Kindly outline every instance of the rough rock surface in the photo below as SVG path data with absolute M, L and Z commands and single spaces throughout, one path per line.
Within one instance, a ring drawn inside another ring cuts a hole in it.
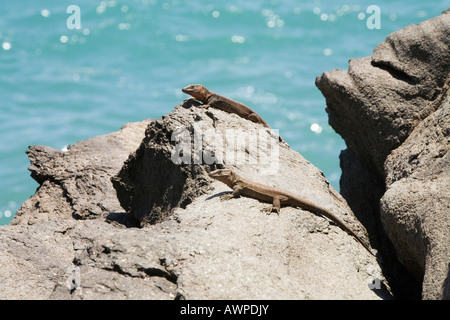
M 90 219 L 67 209 L 69 217 L 62 217 L 57 205 L 46 207 L 45 215 L 32 219 L 37 213 L 34 207 L 23 211 L 14 225 L 0 227 L 0 242 L 4 250 L 0 250 L 0 262 L 2 266 L 0 298 L 65 299 L 338 299 L 372 299 L 389 298 L 390 294 L 378 263 L 356 240 L 323 217 L 298 208 L 282 208 L 280 216 L 263 214 L 260 210 L 268 205 L 246 197 L 223 202 L 219 196 L 229 191 L 228 187 L 207 177 L 204 170 L 224 165 L 253 180 L 290 191 L 330 209 L 364 238 L 365 230 L 355 218 L 345 201 L 328 184 L 321 172 L 283 142 L 271 130 L 219 110 L 206 110 L 184 103 L 160 120 L 149 123 L 143 140 L 114 179 L 116 188 L 124 188 L 121 202 L 132 208 L 154 208 L 148 211 L 116 212 L 121 208 L 111 206 L 117 219 L 104 221 L 108 213 L 89 215 Z M 45 164 L 31 158 L 35 169 L 47 166 L 41 188 L 56 180 L 61 187 L 73 179 L 73 175 L 62 176 L 45 157 Z M 177 161 L 177 155 L 187 161 L 190 149 L 193 163 L 180 165 L 183 169 L 175 170 L 167 177 L 168 158 Z M 137 185 L 163 197 L 159 201 L 136 203 L 140 198 Z M 109 166 L 108 161 L 115 149 L 100 149 L 99 173 Z M 124 216 L 135 216 L 145 227 L 126 227 L 120 222 Z M 183 134 L 193 134 L 203 137 L 200 146 L 190 142 L 183 145 Z M 67 157 L 66 168 L 78 167 L 74 163 L 87 157 L 81 149 L 76 157 Z M 96 176 L 96 170 L 78 170 L 77 180 L 84 181 Z M 164 181 L 148 181 L 157 178 L 153 172 L 161 172 Z M 182 135 L 171 142 L 173 128 Z M 39 203 L 39 189 L 33 201 Z M 97 204 L 97 198 L 85 201 Z M 57 151 L 54 158 L 63 160 Z M 239 130 L 236 135 L 226 129 Z M 152 165 L 148 172 L 143 168 L 147 165 Z M 131 167 L 137 168 L 133 178 Z M 198 155 L 203 161 L 195 163 Z M 53 172 L 58 174 L 58 180 L 53 177 Z M 60 198 L 63 192 L 53 195 Z M 79 189 L 86 190 L 80 182 Z
M 364 231 L 355 219 L 345 202 L 326 181 L 321 172 L 283 142 L 270 130 L 236 116 L 212 109 L 206 111 L 195 107 L 195 102 L 189 100 L 183 105 L 177 106 L 173 112 L 161 120 L 149 125 L 143 142 L 125 163 L 121 171 L 113 180 L 123 206 L 145 225 L 172 219 L 190 225 L 199 223 L 212 232 L 213 237 L 221 240 L 208 238 L 207 242 L 219 243 L 223 241 L 234 246 L 242 260 L 237 264 L 246 270 L 232 286 L 237 286 L 244 278 L 251 279 L 262 278 L 266 288 L 272 288 L 270 270 L 278 270 L 276 277 L 287 282 L 295 282 L 293 278 L 304 279 L 304 286 L 316 286 L 315 281 L 305 281 L 315 274 L 321 279 L 321 287 L 325 278 L 336 276 L 327 263 L 320 267 L 323 257 L 333 261 L 336 257 L 336 247 L 345 252 L 342 241 L 334 247 L 332 239 L 325 240 L 322 249 L 318 244 L 318 239 L 308 237 L 314 234 L 330 236 L 336 232 L 347 238 L 347 234 L 334 225 L 332 232 L 327 229 L 331 226 L 324 218 L 299 209 L 283 208 L 281 217 L 261 215 L 260 209 L 268 205 L 252 199 L 243 198 L 221 203 L 217 196 L 230 189 L 218 182 L 213 182 L 212 187 L 220 192 L 211 192 L 204 170 L 225 166 L 235 170 L 240 174 L 258 182 L 285 189 L 316 202 L 331 209 L 354 229 L 364 235 Z M 162 169 L 153 169 L 160 161 L 159 155 L 161 148 L 167 151 L 162 167 L 165 171 L 169 156 L 172 162 L 177 154 L 186 162 L 163 181 L 171 191 L 171 198 L 163 194 L 163 199 L 148 201 L 148 193 L 161 183 L 152 175 Z M 277 292 L 278 298 L 339 298 L 333 293 L 327 293 L 330 287 L 320 289 L 320 294 L 313 293 L 312 287 L 306 290 L 299 287 L 283 293 Z M 211 269 L 211 265 L 222 264 L 231 272 L 234 256 L 221 257 L 214 263 L 208 262 L 200 268 Z M 232 292 L 240 298 L 244 298 L 239 289 L 209 288 L 214 296 L 223 298 L 226 291 Z M 192 204 L 180 208 L 171 205 L 169 212 L 154 208 L 171 201 L 175 198 L 179 203 L 187 202 Z M 372 270 L 376 265 L 372 257 L 368 257 L 362 246 L 357 246 L 364 259 L 373 260 L 368 269 Z M 300 256 L 302 261 L 315 261 L 313 266 L 302 265 L 301 272 L 297 271 Z M 174 187 L 172 181 L 183 181 L 184 188 Z M 260 297 L 275 298 L 270 289 Z M 207 193 L 199 199 L 208 199 L 205 203 L 199 202 L 197 193 Z M 286 278 L 280 274 L 285 272 L 291 274 Z M 185 217 L 189 212 L 193 212 L 193 217 Z M 351 246 L 357 243 L 350 237 Z M 316 257 L 317 252 L 321 252 L 322 257 Z M 355 264 L 348 261 L 342 265 Z M 232 249 L 220 249 L 226 252 Z M 135 172 L 142 173 L 138 177 Z
M 140 146 L 129 158 L 124 164 L 117 176 L 113 177 L 112 181 L 117 192 L 117 196 L 122 206 L 138 220 L 143 224 L 160 222 L 169 216 L 175 208 L 180 207 L 184 208 L 196 197 L 206 192 L 209 185 L 204 174 L 199 166 L 181 165 L 172 159 L 176 143 L 176 135 L 187 138 L 189 145 L 182 157 L 188 158 L 190 163 L 194 163 L 194 158 L 198 155 L 190 153 L 191 141 L 191 135 L 194 131 L 194 121 L 186 122 L 186 115 L 180 112 L 183 108 L 179 106 L 168 116 L 163 116 L 161 120 L 154 121 L 147 127 L 145 137 Z M 197 104 L 192 100 L 188 100 L 192 103 Z
M 316 79 L 316 84 L 326 98 L 330 124 L 346 141 L 348 149 L 340 155 L 343 172 L 340 190 L 357 216 L 365 223 L 374 245 L 382 254 L 384 263 L 390 269 L 386 276 L 391 279 L 391 286 L 397 296 L 414 297 L 419 289 L 423 299 L 449 299 L 450 255 L 450 200 L 449 196 L 450 170 L 449 151 L 450 147 L 449 97 L 450 65 L 450 11 L 417 25 L 412 25 L 393 33 L 375 48 L 372 56 L 349 61 L 349 71 L 335 70 L 324 73 Z M 400 271 L 404 266 L 408 273 Z
M 68 147 L 66 152 L 46 146 L 31 146 L 27 152 L 31 165 L 27 168 L 31 171 L 31 175 L 40 185 L 35 195 L 23 203 L 10 224 L 31 224 L 52 219 L 86 219 L 101 218 L 111 214 L 123 212 L 110 179 L 119 171 L 131 152 L 135 151 L 144 136 L 145 129 L 150 120 L 127 124 L 119 131 L 109 134 L 96 137 L 82 141 Z

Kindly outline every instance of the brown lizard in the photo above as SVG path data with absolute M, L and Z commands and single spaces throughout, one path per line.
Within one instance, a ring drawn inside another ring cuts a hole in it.
M 328 218 L 334 222 L 343 230 L 351 235 L 364 246 L 364 247 L 370 254 L 374 255 L 370 248 L 360 239 L 358 235 L 345 225 L 345 223 L 328 210 L 308 201 L 286 191 L 267 186 L 247 180 L 238 175 L 229 169 L 219 169 L 209 173 L 209 176 L 227 185 L 233 190 L 231 194 L 222 195 L 222 200 L 226 200 L 244 195 L 262 201 L 272 203 L 272 206 L 261 210 L 270 214 L 274 209 L 279 214 L 281 205 L 287 205 L 301 208 L 318 213 Z
M 203 103 L 203 107 L 212 107 L 229 113 L 233 113 L 243 118 L 262 125 L 266 127 L 270 126 L 255 112 L 252 109 L 241 103 L 218 94 L 206 89 L 203 85 L 197 84 L 187 86 L 182 89 L 183 92 L 190 95 L 199 101 Z

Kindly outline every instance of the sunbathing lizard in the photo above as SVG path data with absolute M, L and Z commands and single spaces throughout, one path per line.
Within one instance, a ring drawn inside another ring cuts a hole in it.
M 266 127 L 270 126 L 255 112 L 251 109 L 245 105 L 241 103 L 231 99 L 224 97 L 207 89 L 202 85 L 196 84 L 194 85 L 190 85 L 182 89 L 183 92 L 192 96 L 197 100 L 203 103 L 203 107 L 212 107 L 229 113 L 233 113 L 243 118 L 251 121 L 257 123 L 261 124 Z
M 232 198 L 239 197 L 241 194 L 262 201 L 272 203 L 272 207 L 268 207 L 261 210 L 270 213 L 275 210 L 279 214 L 281 205 L 287 205 L 301 208 L 318 213 L 328 218 L 334 222 L 343 230 L 351 235 L 364 246 L 365 249 L 374 255 L 370 248 L 348 227 L 341 220 L 328 210 L 288 192 L 278 189 L 250 181 L 241 177 L 229 169 L 219 169 L 209 173 L 209 176 L 229 186 L 233 191 L 231 194 L 227 194 L 221 197 L 224 201 Z

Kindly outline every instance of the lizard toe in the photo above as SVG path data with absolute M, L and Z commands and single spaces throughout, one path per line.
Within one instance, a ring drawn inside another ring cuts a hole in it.
M 223 201 L 225 201 L 230 199 L 234 196 L 230 193 L 229 194 L 225 194 L 221 196 L 220 195 L 220 200 Z
M 261 212 L 263 212 L 267 214 L 268 215 L 270 215 L 272 212 L 274 208 L 272 207 L 268 207 L 261 209 Z

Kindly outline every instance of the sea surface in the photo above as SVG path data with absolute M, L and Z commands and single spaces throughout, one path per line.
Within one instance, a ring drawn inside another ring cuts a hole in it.
M 338 157 L 345 144 L 328 124 L 324 98 L 314 84 L 315 78 L 323 72 L 334 68 L 347 69 L 349 59 L 371 55 L 373 48 L 390 33 L 411 24 L 415 24 L 438 15 L 450 6 L 450 0 L 425 1 L 421 0 L 396 1 L 380 0 L 311 1 L 275 0 L 253 1 L 160 0 L 108 1 L 80 0 L 0 0 L 0 225 L 8 224 L 22 203 L 34 193 L 39 185 L 29 176 L 29 162 L 25 152 L 30 145 L 40 144 L 62 149 L 78 141 L 118 130 L 123 124 L 150 118 L 159 118 L 187 97 L 180 89 L 189 84 L 200 83 L 214 91 L 247 104 L 261 115 L 292 147 L 322 171 L 334 187 L 339 189 L 340 170 Z M 367 12 L 369 5 L 375 5 L 377 10 Z

